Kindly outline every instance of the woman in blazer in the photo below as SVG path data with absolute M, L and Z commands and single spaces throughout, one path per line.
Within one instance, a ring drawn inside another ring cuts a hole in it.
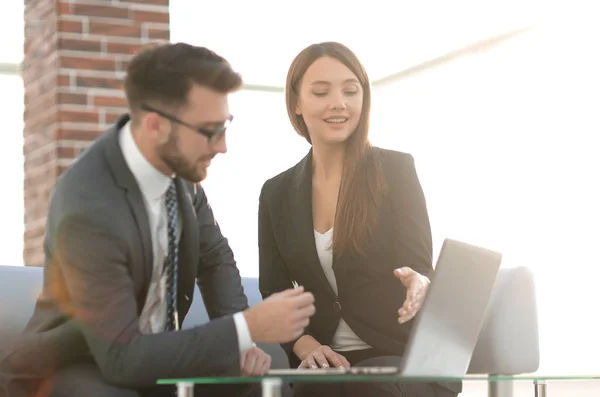
M 296 131 L 313 146 L 307 156 L 292 168 L 267 181 L 261 190 L 259 212 L 260 291 L 264 297 L 286 289 L 291 285 L 300 285 L 315 296 L 316 313 L 301 338 L 284 345 L 292 366 L 306 368 L 340 366 L 399 365 L 411 327 L 411 320 L 420 307 L 429 283 L 428 276 L 432 270 L 432 239 L 426 203 L 411 155 L 370 146 L 368 132 L 371 96 L 368 77 L 361 63 L 351 50 L 339 43 L 328 42 L 311 45 L 298 54 L 287 73 L 286 101 L 289 118 Z M 310 396 L 455 396 L 460 389 L 432 384 L 386 384 L 376 383 L 343 385 L 320 383 L 295 385 L 295 394 Z

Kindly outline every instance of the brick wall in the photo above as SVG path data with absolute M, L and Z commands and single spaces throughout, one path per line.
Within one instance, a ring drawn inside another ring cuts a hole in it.
M 140 46 L 156 40 L 169 40 L 169 17 L 168 0 L 25 0 L 25 53 L 22 69 L 25 91 L 24 136 L 25 178 L 24 187 L 25 205 L 24 264 L 31 266 L 40 266 L 44 263 L 42 245 L 49 197 L 58 177 L 84 149 L 124 111 L 126 104 L 121 85 L 127 60 Z

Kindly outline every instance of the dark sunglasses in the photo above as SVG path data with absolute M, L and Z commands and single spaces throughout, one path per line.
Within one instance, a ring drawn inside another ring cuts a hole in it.
M 233 116 L 229 116 L 229 118 L 225 121 L 224 125 L 209 129 L 194 126 L 160 110 L 154 108 L 145 104 L 141 104 L 140 107 L 143 111 L 153 112 L 168 120 L 184 126 L 189 128 L 207 137 L 209 142 L 213 141 L 217 141 L 222 138 L 230 124 L 233 119 Z

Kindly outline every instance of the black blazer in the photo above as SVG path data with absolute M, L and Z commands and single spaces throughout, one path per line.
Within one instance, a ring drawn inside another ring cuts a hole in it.
M 65 365 L 86 361 L 94 361 L 108 382 L 128 387 L 153 385 L 160 377 L 187 377 L 207 375 L 240 375 L 240 362 L 236 330 L 231 314 L 247 308 L 248 304 L 232 252 L 217 224 L 202 188 L 177 178 L 176 182 L 179 204 L 183 217 L 179 264 L 178 297 L 179 323 L 183 320 L 192 302 L 194 284 L 196 280 L 201 290 L 211 322 L 206 325 L 187 330 L 149 335 L 140 335 L 138 322 L 151 280 L 153 261 L 149 223 L 141 192 L 125 161 L 118 142 L 119 129 L 130 119 L 124 115 L 117 123 L 94 143 L 59 179 L 50 201 L 44 246 L 45 262 L 43 291 L 37 301 L 33 315 L 24 332 L 22 340 L 2 366 L 4 376 L 14 379 L 37 379 L 46 377 Z
M 263 297 L 290 287 L 293 280 L 315 295 L 316 313 L 306 331 L 322 344 L 329 346 L 341 316 L 363 341 L 381 351 L 402 356 L 412 323 L 398 324 L 398 310 L 405 300 L 406 290 L 392 272 L 397 268 L 407 265 L 423 275 L 429 275 L 432 270 L 432 239 L 425 198 L 415 169 L 413 157 L 408 154 L 373 147 L 373 155 L 380 156 L 389 189 L 389 195 L 381 208 L 379 225 L 363 257 L 348 255 L 334 258 L 333 268 L 337 281 L 339 296 L 335 294 L 324 274 L 316 252 L 312 218 L 312 151 L 294 167 L 267 181 L 261 190 L 259 210 L 260 289 Z M 300 362 L 292 351 L 294 341 L 283 345 L 293 368 Z

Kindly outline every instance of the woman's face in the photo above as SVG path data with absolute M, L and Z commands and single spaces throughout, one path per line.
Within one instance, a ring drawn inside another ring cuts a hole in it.
M 363 90 L 356 75 L 347 67 L 335 58 L 325 56 L 316 60 L 307 70 L 300 83 L 298 100 L 295 110 L 296 114 L 302 116 L 307 127 L 313 145 L 318 144 L 334 145 L 344 143 L 354 132 L 359 122 L 362 110 L 363 100 Z

